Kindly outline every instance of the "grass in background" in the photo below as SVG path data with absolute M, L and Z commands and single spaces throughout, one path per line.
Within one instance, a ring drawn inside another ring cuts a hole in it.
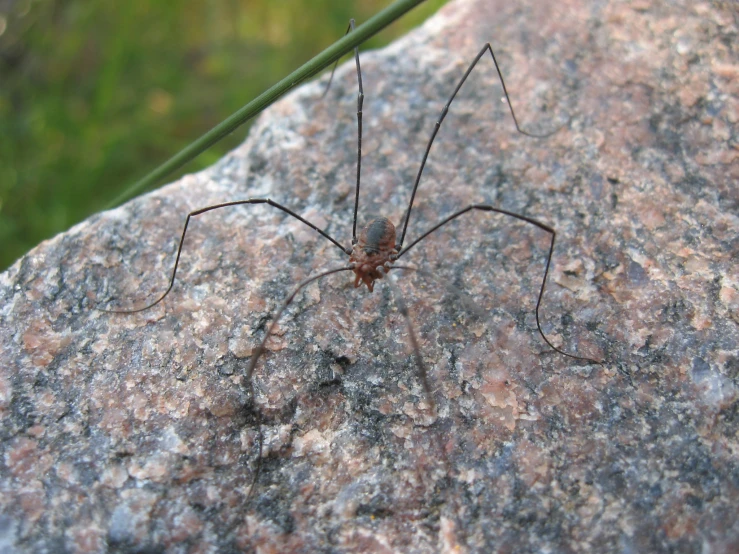
M 0 5 L 10 9 L 0 15 L 0 245 L 0 271 L 38 243 L 94 213 L 135 181 L 342 36 L 351 16 L 361 23 L 391 2 L 386 0 L 226 0 L 214 3 L 204 0 L 131 0 L 105 3 L 86 0 L 10 0 Z M 365 48 L 379 47 L 421 22 L 442 5 L 445 0 L 429 0 L 366 44 Z M 187 165 L 179 174 L 206 168 L 243 140 L 245 132 L 237 131 Z

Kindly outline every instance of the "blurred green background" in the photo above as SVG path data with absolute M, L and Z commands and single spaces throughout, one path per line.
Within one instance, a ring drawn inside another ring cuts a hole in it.
M 119 3 L 88 0 L 0 0 L 0 245 L 0 272 L 38 243 L 101 209 L 131 184 L 343 35 L 351 16 L 360 24 L 389 4 L 392 0 L 127 0 Z M 446 0 L 428 0 L 364 45 L 364 49 L 380 47 L 432 15 Z M 180 174 L 205 168 L 244 139 L 245 126 L 183 168 Z

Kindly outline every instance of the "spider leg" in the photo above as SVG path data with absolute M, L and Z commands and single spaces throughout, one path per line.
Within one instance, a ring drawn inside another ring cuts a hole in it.
M 447 292 L 455 296 L 462 306 L 475 318 L 484 319 L 487 314 L 481 307 L 474 302 L 467 292 L 455 286 L 450 282 L 441 279 L 436 275 L 428 271 L 422 270 L 413 266 L 393 265 L 388 269 L 405 269 L 414 271 L 428 280 L 440 285 L 445 288 Z
M 497 213 L 515 218 L 533 225 L 545 231 L 551 235 L 551 241 L 541 286 L 536 305 L 535 311 L 537 328 L 544 341 L 554 350 L 561 354 L 574 359 L 601 365 L 604 362 L 587 357 L 583 357 L 568 353 L 561 349 L 553 345 L 543 332 L 540 322 L 540 307 L 551 263 L 555 242 L 556 234 L 555 230 L 551 227 L 531 218 L 505 210 L 482 204 L 473 204 L 450 215 L 424 233 L 401 251 L 398 253 L 397 259 L 401 257 L 409 250 L 429 235 L 443 226 L 461 216 L 473 210 L 477 210 Z
M 490 43 L 486 43 L 475 57 L 458 83 L 450 98 L 443 108 L 433 130 L 424 152 L 420 166 L 413 187 L 409 204 L 404 221 L 403 228 L 400 240 L 396 249 L 400 251 L 404 241 L 410 217 L 411 210 L 424 168 L 432 146 L 441 125 L 444 120 L 453 101 L 466 80 L 486 51 L 489 51 L 491 56 L 501 83 L 508 107 L 517 130 L 520 133 L 533 138 L 545 138 L 552 135 L 560 130 L 566 123 L 547 133 L 541 134 L 536 134 L 523 130 L 519 124 L 505 84 L 503 76 Z
M 332 83 L 336 68 L 341 58 L 337 59 L 332 67 L 331 73 L 327 84 L 320 98 L 323 99 L 331 88 Z M 355 27 L 355 20 L 352 18 L 343 36 L 348 35 L 350 31 L 353 31 Z M 358 48 L 354 48 L 355 56 L 357 56 L 358 52 Z
M 426 368 L 420 353 L 420 349 L 414 329 L 404 300 L 398 289 L 391 283 L 387 281 L 388 285 L 391 289 L 396 300 L 400 312 L 406 320 L 408 328 L 409 335 L 414 352 L 414 357 L 418 372 L 419 377 L 426 397 L 435 415 L 438 415 L 436 407 L 428 380 Z M 391 266 L 391 269 L 401 269 L 410 270 L 415 269 L 408 266 Z
M 153 307 L 162 301 L 173 288 L 187 230 L 191 218 L 210 211 L 223 208 L 240 205 L 255 204 L 267 204 L 284 212 L 308 226 L 316 231 L 325 238 L 341 249 L 344 254 L 351 254 L 351 249 L 345 249 L 338 241 L 316 226 L 288 208 L 277 203 L 268 198 L 251 198 L 246 200 L 233 201 L 209 206 L 193 211 L 187 215 L 178 248 L 173 270 L 168 287 L 162 295 L 151 303 L 143 307 L 129 310 L 115 309 L 104 309 L 97 307 L 94 309 L 107 313 L 128 314 L 141 312 Z
M 357 151 L 356 187 L 355 198 L 355 203 L 353 217 L 352 246 L 357 243 L 357 218 L 359 199 L 361 169 L 362 151 L 362 129 L 363 105 L 364 95 L 363 91 L 361 69 L 359 59 L 358 48 L 354 49 L 358 83 L 357 110 L 358 138 Z M 354 29 L 354 19 L 350 20 L 350 27 L 353 32 Z
M 293 291 L 289 294 L 272 319 L 271 323 L 261 342 L 253 352 L 244 378 L 253 402 L 255 402 L 255 397 L 252 376 L 259 358 L 262 356 L 266 349 L 266 343 L 283 313 L 287 307 L 291 304 L 298 292 L 311 283 L 323 277 L 339 272 L 352 270 L 354 266 L 350 265 L 332 269 L 319 273 L 308 278 L 298 284 Z M 246 498 L 247 502 L 251 496 L 259 475 L 261 469 L 263 446 L 263 435 L 261 429 L 261 418 L 259 414 L 259 410 L 255 408 L 257 422 L 258 436 L 258 459 L 253 478 Z
M 420 352 L 420 348 L 415 331 L 402 295 L 396 286 L 388 280 L 384 282 L 389 286 L 398 305 L 399 311 L 406 320 L 409 336 L 413 350 L 419 379 L 423 387 L 425 396 L 434 414 L 438 419 L 438 413 L 436 404 L 433 398 L 431 388 L 428 381 L 428 373 Z M 443 437 L 437 426 L 435 427 L 436 433 L 437 447 L 441 453 L 447 474 L 450 478 L 453 474 L 452 469 L 452 465 L 449 459 L 444 443 Z M 455 496 L 453 494 L 454 502 L 455 518 L 459 518 L 460 512 L 459 505 Z M 417 270 L 411 266 L 393 265 L 389 269 Z M 464 526 L 457 520 L 457 525 L 464 538 Z
M 353 217 L 352 245 L 357 244 L 357 220 L 361 170 L 361 164 L 362 156 L 361 152 L 362 144 L 362 129 L 363 103 L 364 97 L 358 47 L 354 47 L 354 53 L 358 83 L 357 110 L 358 134 L 357 161 L 356 180 L 355 203 Z M 323 99 L 330 88 L 339 59 L 333 66 L 329 80 L 321 97 Z M 351 18 L 344 36 L 355 30 L 355 20 Z

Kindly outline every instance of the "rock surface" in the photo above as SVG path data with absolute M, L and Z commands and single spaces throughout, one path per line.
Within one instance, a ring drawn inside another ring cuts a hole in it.
M 328 95 L 321 101 L 323 81 L 306 85 L 262 115 L 245 144 L 210 169 L 99 215 L 34 249 L 0 277 L 0 512 L 2 552 L 447 552 L 739 552 L 739 350 L 739 136 L 738 14 L 731 2 L 573 0 L 566 2 L 474 0 L 452 2 L 424 26 L 381 52 L 363 53 L 365 131 L 360 226 L 377 214 L 400 222 L 426 141 L 443 104 L 467 65 L 485 42 L 493 42 L 523 128 L 540 133 L 565 125 L 548 140 L 531 139 L 516 133 L 487 55 L 459 94 L 433 148 L 410 223 L 409 240 L 457 208 L 480 201 L 538 219 L 558 229 L 553 269 L 540 315 L 547 336 L 569 351 L 606 360 L 603 366 L 583 364 L 552 352 L 537 334 L 534 310 L 548 244 L 546 233 L 499 216 L 472 214 L 431 236 L 402 259 L 433 275 L 396 271 L 393 280 L 410 309 L 440 415 L 434 419 L 418 379 L 405 323 L 391 288 L 380 282 L 373 293 L 352 288 L 350 275 L 337 274 L 305 289 L 280 323 L 254 378 L 265 438 L 265 462 L 252 499 L 245 499 L 257 459 L 254 410 L 241 378 L 274 310 L 295 284 L 315 271 L 347 263 L 342 251 L 293 219 L 265 205 L 230 208 L 197 217 L 191 224 L 176 285 L 166 300 L 146 312 L 125 316 L 97 312 L 93 306 L 138 307 L 165 290 L 185 214 L 206 204 L 269 195 L 349 245 L 356 150 L 356 79 L 352 62 L 342 66 Z M 439 450 L 441 435 L 450 468 Z M 465 292 L 450 294 L 446 282 Z

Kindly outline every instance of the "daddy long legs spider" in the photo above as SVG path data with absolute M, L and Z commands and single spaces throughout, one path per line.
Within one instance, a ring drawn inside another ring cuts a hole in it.
M 414 269 L 405 265 L 405 255 L 420 243 L 454 221 L 465 219 L 465 215 L 473 213 L 494 214 L 522 222 L 547 235 L 550 239 L 535 308 L 536 328 L 543 341 L 554 351 L 566 357 L 589 363 L 601 363 L 596 360 L 568 352 L 553 343 L 544 332 L 540 319 L 540 312 L 555 245 L 556 232 L 552 227 L 532 218 L 487 204 L 471 204 L 458 209 L 407 243 L 406 236 L 420 182 L 435 139 L 450 108 L 460 90 L 480 60 L 488 54 L 493 63 L 502 87 L 512 119 L 518 132 L 531 137 L 543 138 L 555 132 L 538 135 L 524 131 L 519 125 L 497 60 L 490 44 L 485 44 L 469 65 L 440 113 L 426 147 L 414 181 L 407 208 L 398 229 L 386 218 L 380 216 L 358 231 L 357 225 L 360 193 L 362 149 L 362 125 L 364 96 L 358 51 L 354 50 L 359 92 L 357 99 L 358 147 L 351 245 L 343 245 L 326 231 L 286 206 L 269 198 L 251 198 L 210 205 L 191 212 L 186 217 L 168 287 L 158 298 L 145 306 L 129 310 L 119 309 L 102 310 L 115 313 L 134 313 L 147 310 L 162 302 L 173 289 L 191 218 L 209 212 L 236 206 L 259 205 L 276 209 L 310 228 L 339 249 L 346 260 L 344 264 L 323 270 L 303 280 L 294 288 L 275 312 L 261 340 L 253 351 L 244 375 L 244 384 L 254 400 L 253 376 L 259 361 L 267 350 L 267 343 L 285 311 L 300 292 L 312 283 L 333 274 L 352 272 L 354 288 L 366 287 L 371 293 L 379 280 L 383 280 L 389 271 Z M 398 307 L 406 323 L 414 354 L 413 358 L 426 401 L 432 413 L 437 412 L 426 368 L 403 297 L 397 296 Z M 251 497 L 258 481 L 263 457 L 263 441 L 259 409 L 255 408 L 259 453 L 247 497 Z M 440 444 L 440 452 L 448 470 L 452 470 L 444 449 Z

